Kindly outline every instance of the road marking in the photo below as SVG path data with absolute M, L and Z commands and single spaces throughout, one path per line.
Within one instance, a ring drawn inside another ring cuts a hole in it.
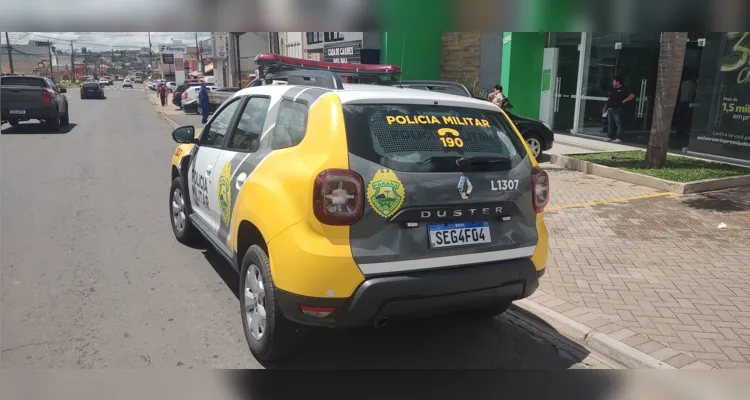
M 555 206 L 549 206 L 545 208 L 545 211 L 553 211 L 565 209 L 576 208 L 580 208 L 588 206 L 600 205 L 614 203 L 622 203 L 631 201 L 635 200 L 662 197 L 669 196 L 677 193 L 671 192 L 661 192 L 657 193 L 623 198 L 608 199 L 604 200 L 571 204 Z

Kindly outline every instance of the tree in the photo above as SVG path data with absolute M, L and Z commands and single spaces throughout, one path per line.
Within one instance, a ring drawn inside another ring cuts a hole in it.
M 680 86 L 688 35 L 686 32 L 663 32 L 661 41 L 656 88 L 653 121 L 645 161 L 648 168 L 661 168 L 666 162 L 669 138 L 671 131 L 671 125 Z

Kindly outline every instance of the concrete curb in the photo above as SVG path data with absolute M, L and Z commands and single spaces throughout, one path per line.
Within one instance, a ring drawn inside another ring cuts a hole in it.
M 562 155 L 550 155 L 550 162 L 561 167 L 581 172 L 639 185 L 677 194 L 691 194 L 732 188 L 744 186 L 750 186 L 750 175 L 746 175 L 733 177 L 714 179 L 710 179 L 687 183 L 680 183 L 626 171 L 589 162 Z
M 535 326 L 542 330 L 548 330 L 538 319 L 544 321 L 560 333 L 588 348 L 598 352 L 606 356 L 628 368 L 637 369 L 678 369 L 671 365 L 622 342 L 609 335 L 600 332 L 527 298 L 513 303 L 511 309 L 522 315 L 526 316 L 525 322 Z

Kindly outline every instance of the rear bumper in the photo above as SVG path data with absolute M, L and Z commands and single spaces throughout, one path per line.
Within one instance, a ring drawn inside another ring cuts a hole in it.
M 105 96 L 103 92 L 99 92 L 97 93 L 81 93 L 81 97 L 84 98 L 104 98 Z
M 26 114 L 10 114 L 10 110 L 16 108 L 8 107 L 4 107 L 0 113 L 0 117 L 3 121 L 10 120 L 15 120 L 24 121 L 32 119 L 44 119 L 53 118 L 57 111 L 54 105 L 47 107 L 23 108 Z
M 410 273 L 400 275 L 376 277 L 365 280 L 355 291 L 351 298 L 337 299 L 306 297 L 279 290 L 276 296 L 279 305 L 285 317 L 299 324 L 342 328 L 368 326 L 384 318 L 393 319 L 405 319 L 430 316 L 522 299 L 531 295 L 538 287 L 539 278 L 545 271 L 537 271 L 531 259 L 520 259 L 509 261 Z M 316 318 L 303 314 L 300 307 L 304 305 L 312 307 L 336 308 L 328 318 Z

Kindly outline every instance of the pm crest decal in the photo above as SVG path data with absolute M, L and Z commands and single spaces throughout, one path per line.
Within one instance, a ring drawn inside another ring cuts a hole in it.
M 231 163 L 227 162 L 223 167 L 219 176 L 218 189 L 218 199 L 221 217 L 221 221 L 228 227 L 231 219 Z
M 369 203 L 380 217 L 388 218 L 397 212 L 404 202 L 405 194 L 404 186 L 393 171 L 389 169 L 385 169 L 377 171 L 367 187 L 367 195 Z

